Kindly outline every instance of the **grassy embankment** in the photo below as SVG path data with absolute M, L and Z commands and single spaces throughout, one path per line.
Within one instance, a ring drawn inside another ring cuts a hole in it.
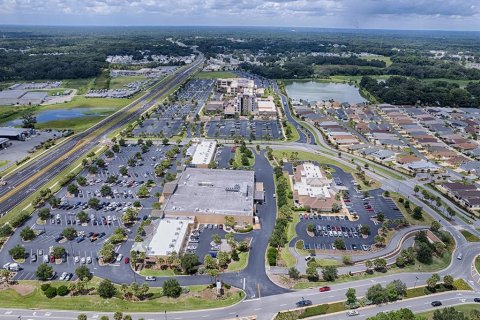
M 208 287 L 203 285 L 187 287 L 190 292 L 176 299 L 161 296 L 162 288 L 150 288 L 151 299 L 143 301 L 128 301 L 118 298 L 104 299 L 95 294 L 83 296 L 73 296 L 57 297 L 50 299 L 45 296 L 40 288 L 41 283 L 37 281 L 19 281 L 23 285 L 30 285 L 34 287 L 33 292 L 29 293 L 25 295 L 21 295 L 12 289 L 5 289 L 0 291 L 0 307 L 29 309 L 33 308 L 69 310 L 73 308 L 80 311 L 87 311 L 110 312 L 120 311 L 135 312 L 151 312 L 161 310 L 172 311 L 195 310 L 225 307 L 237 303 L 243 299 L 244 295 L 242 291 L 233 292 L 227 296 L 221 299 L 207 299 L 202 297 L 201 292 Z M 66 283 L 57 281 L 52 283 L 56 287 Z M 94 278 L 92 285 L 96 282 Z M 116 286 L 119 292 L 120 287 Z

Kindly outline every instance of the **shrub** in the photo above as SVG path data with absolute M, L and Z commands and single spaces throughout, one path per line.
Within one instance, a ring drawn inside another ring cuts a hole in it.
M 56 297 L 57 293 L 57 289 L 55 287 L 51 287 L 51 286 L 44 292 L 46 297 L 50 299 Z
M 278 253 L 276 249 L 272 247 L 270 247 L 267 252 L 267 259 L 269 266 L 276 266 L 277 256 Z
M 41 285 L 41 290 L 44 292 L 49 288 L 52 286 L 48 283 L 46 283 Z
M 182 289 L 177 280 L 175 279 L 170 279 L 166 281 L 165 281 L 162 288 L 163 290 L 163 294 L 168 297 L 172 297 L 175 298 L 179 297 L 182 291 Z
M 60 296 L 65 296 L 70 292 L 68 288 L 66 287 L 68 286 L 62 285 L 57 288 L 57 294 Z

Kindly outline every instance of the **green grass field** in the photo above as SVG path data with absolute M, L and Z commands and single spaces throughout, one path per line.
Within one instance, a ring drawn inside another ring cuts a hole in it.
M 154 276 L 158 277 L 167 276 L 174 276 L 175 274 L 173 270 L 169 269 L 161 270 L 143 269 L 140 271 L 140 275 L 145 276 Z
M 104 69 L 95 79 L 93 82 L 93 89 L 109 89 L 110 85 L 110 72 L 108 69 Z
M 0 291 L 0 307 L 31 309 L 29 308 L 70 310 L 108 312 L 120 311 L 137 312 L 152 312 L 160 310 L 172 311 L 193 310 L 224 307 L 237 303 L 243 299 L 244 293 L 240 291 L 237 293 L 232 293 L 221 299 L 206 299 L 194 294 L 206 288 L 206 286 L 196 286 L 189 288 L 192 294 L 175 299 L 166 297 L 154 298 L 150 300 L 140 301 L 127 301 L 117 298 L 107 299 L 103 299 L 96 295 L 56 297 L 52 299 L 48 299 L 43 293 L 40 288 L 41 283 L 37 281 L 20 281 L 21 284 L 28 285 L 33 285 L 35 288 L 32 293 L 22 296 L 12 289 L 5 289 Z M 150 292 L 156 294 L 161 293 L 161 288 L 152 288 Z M 60 282 L 54 282 L 55 287 L 66 283 Z
M 388 67 L 393 64 L 392 63 L 391 58 L 386 56 L 364 56 L 359 58 L 367 61 L 376 60 L 384 61 L 386 63 L 386 67 Z
M 227 271 L 233 272 L 242 270 L 243 269 L 247 267 L 248 263 L 248 259 L 249 255 L 248 252 L 243 252 L 239 253 L 239 261 L 232 261 L 228 266 Z
M 478 273 L 480 273 L 480 256 L 477 256 L 475 262 L 475 266 Z
M 480 242 L 480 238 L 477 236 L 473 234 L 466 230 L 460 230 L 460 231 L 467 241 L 472 242 Z
M 346 172 L 353 172 L 353 169 L 335 161 L 331 159 L 318 154 L 311 153 L 303 151 L 291 150 L 273 150 L 272 155 L 278 159 L 283 159 L 285 155 L 289 160 L 292 152 L 298 152 L 298 156 L 299 160 L 305 160 L 316 161 L 322 164 L 326 164 L 335 165 L 339 167 Z
M 194 77 L 194 78 L 203 79 L 210 79 L 229 78 L 237 78 L 238 76 L 232 72 L 224 71 L 213 72 L 201 71 L 202 72 L 198 72 Z
M 299 138 L 299 132 L 298 134 L 297 130 L 294 125 L 289 122 L 287 122 L 287 127 L 284 129 L 289 128 L 290 128 L 291 132 L 292 132 L 290 138 L 287 138 L 287 141 L 290 142 L 294 142 L 298 140 Z
M 6 163 L 7 165 L 9 161 L 5 160 L 0 160 L 0 167 L 2 167 L 6 165 Z
M 125 88 L 125 84 L 126 85 L 132 82 L 141 81 L 147 80 L 147 78 L 143 76 L 127 76 L 123 77 L 117 77 L 111 78 L 110 83 L 110 89 L 118 89 Z

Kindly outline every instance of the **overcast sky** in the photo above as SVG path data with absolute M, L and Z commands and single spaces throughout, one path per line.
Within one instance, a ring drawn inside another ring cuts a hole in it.
M 343 28 L 414 29 L 469 30 L 480 30 L 480 0 L 0 0 L 0 24 L 67 25 L 200 25 L 213 26 L 217 25 L 240 26 L 293 26 Z

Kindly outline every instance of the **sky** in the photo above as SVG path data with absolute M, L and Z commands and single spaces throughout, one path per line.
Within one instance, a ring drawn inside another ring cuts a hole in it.
M 425 30 L 469 30 L 480 31 L 480 0 L 306 0 L 0 0 L 0 24 L 41 25 L 65 25 L 166 26 L 179 25 L 228 26 L 267 26 L 378 29 Z

